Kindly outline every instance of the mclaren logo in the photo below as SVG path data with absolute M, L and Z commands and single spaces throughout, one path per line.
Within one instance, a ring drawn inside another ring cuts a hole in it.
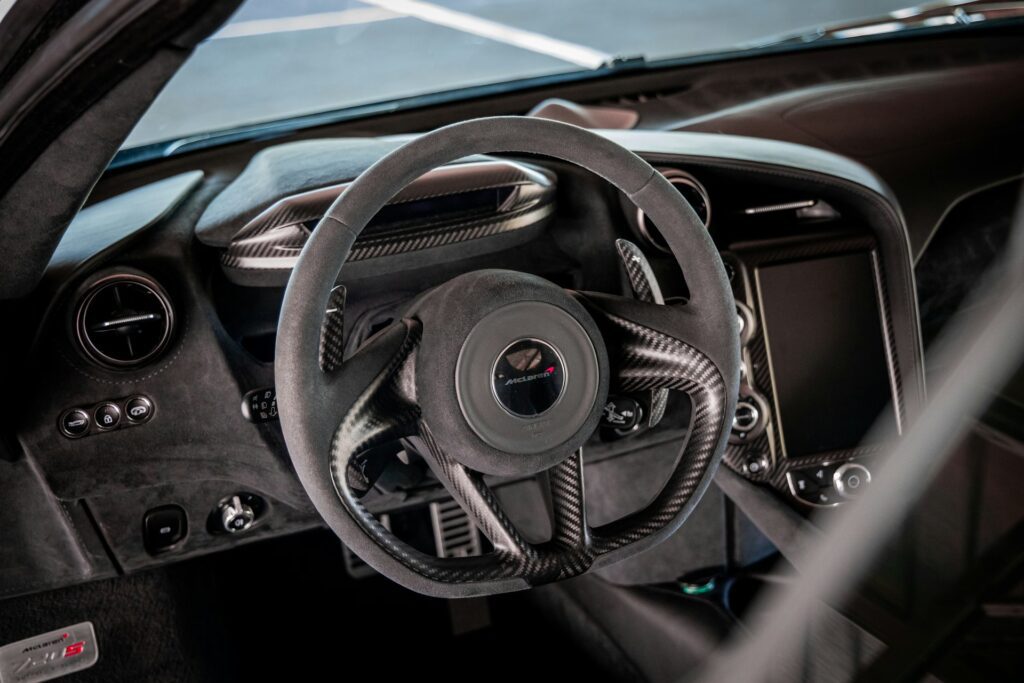
M 550 366 L 544 371 L 539 373 L 513 378 L 506 379 L 505 386 L 507 386 L 529 382 L 540 379 L 544 379 L 552 376 L 555 371 L 555 366 Z

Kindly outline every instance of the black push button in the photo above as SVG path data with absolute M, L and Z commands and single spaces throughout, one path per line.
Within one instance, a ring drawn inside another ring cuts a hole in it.
M 805 470 L 813 481 L 820 486 L 825 487 L 831 486 L 832 477 L 834 470 L 834 466 L 816 466 Z
M 838 502 L 838 498 L 837 494 L 833 488 L 829 487 L 820 489 L 812 495 L 810 499 L 814 504 L 824 506 L 829 506 Z
M 61 416 L 60 423 L 60 428 L 63 434 L 70 438 L 77 438 L 86 434 L 89 428 L 89 417 L 87 413 L 80 409 L 74 409 L 68 411 Z
M 94 415 L 94 419 L 97 426 L 101 429 L 108 430 L 116 428 L 120 422 L 121 416 L 120 409 L 114 403 L 105 403 L 96 408 Z
M 128 400 L 125 405 L 125 410 L 128 421 L 137 424 L 148 421 L 152 417 L 153 411 L 153 404 L 149 399 L 143 396 L 137 396 Z
M 814 502 L 815 495 L 821 487 L 811 476 L 806 470 L 793 470 L 788 473 L 792 493 L 799 498 L 807 502 Z
M 831 506 L 842 502 L 842 498 L 833 486 L 833 474 L 836 469 L 834 465 L 823 465 L 795 470 L 790 470 L 787 474 L 792 494 L 801 500 L 815 506 Z
M 156 553 L 168 550 L 182 540 L 187 535 L 187 517 L 185 511 L 178 505 L 167 505 L 146 512 L 143 521 L 143 536 L 146 549 L 151 553 Z

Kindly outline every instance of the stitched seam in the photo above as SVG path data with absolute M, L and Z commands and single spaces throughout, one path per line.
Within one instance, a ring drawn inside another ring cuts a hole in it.
M 65 362 L 76 372 L 95 382 L 113 386 L 128 385 L 150 379 L 157 376 L 173 365 L 184 348 L 190 325 L 190 318 L 187 314 L 182 316 L 184 322 L 182 332 L 175 351 L 160 368 L 145 376 L 136 378 L 121 380 L 110 380 L 97 377 L 82 369 L 66 355 L 62 349 L 58 349 L 58 353 Z

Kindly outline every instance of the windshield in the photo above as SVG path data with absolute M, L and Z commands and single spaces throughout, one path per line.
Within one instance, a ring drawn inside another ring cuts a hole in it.
M 470 87 L 599 69 L 618 59 L 643 58 L 649 62 L 672 57 L 735 50 L 772 36 L 782 36 L 824 25 L 882 15 L 906 5 L 908 0 L 778 0 L 769 3 L 744 0 L 351 0 L 248 0 L 219 32 L 203 43 L 165 88 L 124 144 L 131 147 L 316 113 Z

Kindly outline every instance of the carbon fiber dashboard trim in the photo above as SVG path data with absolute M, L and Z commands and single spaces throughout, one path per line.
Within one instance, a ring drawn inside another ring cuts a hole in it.
M 547 219 L 553 214 L 556 179 L 550 171 L 507 160 L 492 160 L 444 166 L 422 175 L 384 206 L 396 206 L 485 190 L 506 190 L 508 194 L 492 213 L 467 215 L 456 213 L 437 219 L 385 223 L 367 228 L 356 241 L 347 261 L 354 262 L 428 249 L 449 244 L 488 237 L 525 228 Z M 281 199 L 255 217 L 236 234 L 220 258 L 225 269 L 287 271 L 293 267 L 310 234 L 310 224 L 318 221 L 350 183 L 343 183 Z
M 754 334 L 744 349 L 744 361 L 747 367 L 747 383 L 766 398 L 774 413 L 776 403 L 759 299 L 749 273 L 762 264 L 819 258 L 858 251 L 870 253 L 876 275 L 876 287 L 885 345 L 898 421 L 902 426 L 907 413 L 898 359 L 892 350 L 895 344 L 888 290 L 882 268 L 877 256 L 877 243 L 871 236 L 847 233 L 821 237 L 766 244 L 736 244 L 728 256 L 737 274 L 733 282 L 733 290 L 737 300 L 747 304 L 753 311 L 758 324 Z M 765 432 L 749 443 L 729 445 L 723 460 L 729 468 L 750 480 L 768 484 L 782 492 L 788 492 L 787 472 L 824 464 L 858 460 L 877 454 L 882 448 L 874 444 L 793 458 L 786 457 L 773 417 Z M 770 466 L 763 471 L 751 472 L 747 469 L 748 458 L 755 453 L 767 455 Z

